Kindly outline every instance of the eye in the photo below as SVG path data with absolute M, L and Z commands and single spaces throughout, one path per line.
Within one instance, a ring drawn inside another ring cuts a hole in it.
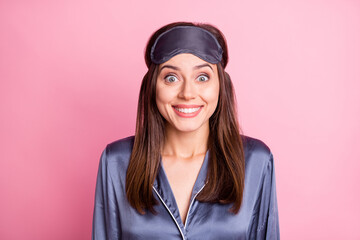
M 173 75 L 167 75 L 165 78 L 166 81 L 170 83 L 176 82 L 177 80 L 177 78 Z
M 205 82 L 209 80 L 209 77 L 205 74 L 201 75 L 198 77 L 198 79 L 200 82 Z

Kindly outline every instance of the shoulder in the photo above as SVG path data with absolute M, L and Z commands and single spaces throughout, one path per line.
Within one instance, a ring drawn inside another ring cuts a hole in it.
M 134 136 L 128 136 L 128 137 L 120 139 L 119 139 L 108 144 L 107 145 L 102 154 L 102 162 L 109 167 L 109 165 L 114 168 L 114 165 L 121 167 L 117 169 L 126 169 L 130 158 L 134 142 Z
M 112 155 L 121 153 L 122 154 L 131 154 L 134 142 L 134 136 L 129 136 L 125 138 L 119 139 L 108 144 L 107 145 L 106 149 L 107 149 L 108 154 L 112 154 Z
M 256 165 L 258 169 L 263 169 L 273 164 L 273 156 L 271 151 L 267 144 L 262 141 L 262 140 L 248 136 L 244 135 L 241 135 L 243 143 L 244 148 L 245 160 L 245 164 L 248 165 Z
M 262 154 L 268 155 L 272 152 L 271 151 L 267 144 L 265 144 L 262 140 L 248 136 L 244 135 L 241 135 L 244 147 L 244 151 L 250 152 L 254 152 Z

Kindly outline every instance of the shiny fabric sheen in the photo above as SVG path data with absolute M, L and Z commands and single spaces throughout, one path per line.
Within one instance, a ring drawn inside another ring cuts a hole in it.
M 156 64 L 160 64 L 165 62 L 174 56 L 181 53 L 190 53 L 206 61 L 214 64 L 220 62 L 222 58 L 223 51 L 220 45 L 214 35 L 208 31 L 202 28 L 194 26 L 176 26 L 164 32 L 158 36 L 153 45 L 151 49 L 150 55 L 152 62 Z
M 147 212 L 143 216 L 130 206 L 127 200 L 125 190 L 125 183 L 126 171 L 133 145 L 134 135 L 108 144 L 101 156 L 97 178 L 92 230 L 92 239 L 96 240 L 111 239 L 156 239 L 160 240 L 183 239 L 237 239 L 241 240 L 250 239 L 266 239 L 271 240 L 280 239 L 279 230 L 279 224 L 273 155 L 268 147 L 260 140 L 243 135 L 245 155 L 245 185 L 243 201 L 240 211 L 236 214 L 229 212 L 230 204 L 204 203 L 196 200 L 196 195 L 201 191 L 205 184 L 209 154 L 208 150 L 206 154 L 191 195 L 191 202 L 185 224 L 182 223 L 176 202 L 162 165 L 153 186 L 153 193 L 158 202 L 155 208 L 157 215 Z

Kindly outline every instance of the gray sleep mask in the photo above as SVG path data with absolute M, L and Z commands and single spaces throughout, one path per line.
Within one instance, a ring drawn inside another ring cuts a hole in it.
M 220 45 L 214 35 L 208 31 L 202 28 L 194 26 L 178 26 L 170 29 L 166 31 L 159 35 L 152 46 L 150 55 L 152 62 L 156 64 L 160 64 L 165 62 L 174 56 L 181 53 L 190 53 L 210 63 L 215 64 L 221 61 L 223 51 Z

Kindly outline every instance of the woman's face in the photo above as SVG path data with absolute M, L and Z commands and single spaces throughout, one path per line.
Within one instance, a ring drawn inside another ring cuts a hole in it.
M 205 61 L 192 54 L 185 53 L 176 55 L 166 62 L 160 64 L 156 87 L 156 104 L 161 114 L 167 121 L 167 127 L 174 127 L 176 130 L 186 132 L 195 131 L 207 127 L 208 129 L 209 119 L 214 112 L 217 106 L 219 94 L 219 78 L 216 64 L 212 64 Z

